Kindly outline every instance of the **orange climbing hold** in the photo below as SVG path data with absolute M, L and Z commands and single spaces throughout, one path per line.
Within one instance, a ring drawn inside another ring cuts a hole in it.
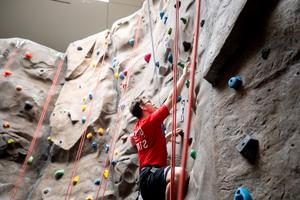
M 3 72 L 3 74 L 6 78 L 7 77 L 12 75 L 12 72 L 10 71 L 7 71 Z
M 26 52 L 24 56 L 24 58 L 30 60 L 32 57 L 32 53 L 30 52 Z
M 149 62 L 151 57 L 151 53 L 148 54 L 147 53 L 144 57 L 144 59 L 148 64 Z
M 9 122 L 5 121 L 3 123 L 3 128 L 5 129 L 10 128 L 10 126 Z

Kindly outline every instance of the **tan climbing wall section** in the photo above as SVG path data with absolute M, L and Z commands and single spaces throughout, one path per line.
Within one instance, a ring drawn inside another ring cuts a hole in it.
M 240 0 L 236 1 L 203 0 L 201 4 L 200 34 L 194 105 L 192 107 L 191 143 L 189 150 L 187 170 L 190 176 L 190 182 L 186 199 L 224 200 L 237 198 L 236 189 L 242 187 L 240 194 L 247 200 L 245 187 L 251 194 L 253 199 L 300 199 L 299 186 L 300 182 L 299 167 L 299 123 L 300 117 L 299 92 L 299 70 L 300 6 L 297 0 L 255 1 Z M 70 44 L 66 53 L 66 64 L 65 80 L 54 107 L 50 107 L 42 139 L 44 146 L 38 145 L 36 152 L 50 152 L 45 166 L 34 161 L 24 182 L 31 188 L 29 195 L 23 190 L 19 195 L 20 199 L 39 199 L 56 200 L 65 198 L 69 184 L 73 185 L 69 199 L 96 199 L 97 189 L 101 186 L 98 199 L 136 199 L 138 191 L 137 183 L 139 170 L 137 155 L 130 142 L 133 126 L 136 120 L 129 112 L 128 105 L 138 95 L 150 96 L 158 106 L 163 103 L 172 87 L 172 57 L 175 28 L 175 0 L 152 0 L 151 5 L 151 20 L 149 21 L 146 0 L 141 9 L 132 15 L 116 21 L 110 29 Z M 19 165 L 6 140 L 19 133 L 29 142 L 28 132 L 36 126 L 36 118 L 23 124 L 14 121 L 12 110 L 24 100 L 11 104 L 11 99 L 15 99 L 14 79 L 0 80 L 1 87 L 1 120 L 10 121 L 12 129 L 1 129 L 1 163 L 0 190 L 0 197 L 6 199 L 15 177 L 7 175 L 15 174 Z M 181 1 L 179 28 L 180 29 L 178 75 L 182 73 L 181 65 L 189 61 L 193 47 L 195 0 Z M 177 106 L 177 127 L 185 127 L 188 90 L 185 86 Z M 27 81 L 27 76 L 34 77 L 30 94 L 39 88 L 46 90 L 49 86 L 46 78 L 41 82 L 37 76 L 28 72 L 26 76 L 20 75 L 20 81 Z M 81 152 L 75 175 L 79 178 L 72 183 L 72 172 L 78 156 L 78 148 Z M 166 131 L 171 130 L 171 116 L 165 121 Z M 45 63 L 53 63 L 56 58 L 46 54 Z M 152 51 L 150 21 L 153 28 L 153 40 L 155 55 Z M 8 46 L 8 41 L 4 40 L 1 45 L 3 54 Z M 105 169 L 109 170 L 107 179 L 102 176 Z M 45 138 L 50 132 L 51 147 Z M 177 163 L 180 163 L 179 149 L 177 149 Z M 84 144 L 80 146 L 80 140 L 83 135 L 85 140 Z M 8 60 L 4 55 L 0 63 Z M 30 69 L 35 73 L 36 68 L 32 65 Z M 12 165 L 8 173 L 4 169 Z M 10 93 L 2 88 L 11 88 Z M 20 48 L 25 51 L 26 46 Z M 40 108 L 33 108 L 40 112 Z M 33 58 L 37 52 L 33 52 Z

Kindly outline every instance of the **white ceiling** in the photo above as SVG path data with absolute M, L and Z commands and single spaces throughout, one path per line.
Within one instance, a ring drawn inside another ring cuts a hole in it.
M 0 31 L 0 38 L 20 37 L 32 40 L 34 41 L 63 52 L 65 51 L 69 43 L 99 32 L 111 27 L 112 23 L 118 19 L 128 16 L 142 7 L 143 0 L 111 0 L 107 3 L 95 0 L 0 0 L 0 22 L 1 26 Z

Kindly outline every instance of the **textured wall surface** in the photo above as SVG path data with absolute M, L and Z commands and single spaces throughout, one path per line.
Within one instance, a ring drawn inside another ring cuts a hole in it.
M 299 149 L 300 91 L 300 50 L 299 46 L 300 32 L 300 5 L 298 0 L 264 1 L 236 1 L 204 0 L 201 4 L 201 23 L 194 104 L 193 106 L 191 135 L 193 141 L 188 152 L 196 151 L 198 156 L 194 159 L 189 156 L 187 170 L 190 175 L 189 189 L 186 199 L 224 200 L 233 199 L 235 190 L 241 186 L 245 187 L 251 192 L 253 199 L 300 199 Z M 28 169 L 32 178 L 27 191 L 19 194 L 20 199 L 64 199 L 71 179 L 74 163 L 78 163 L 74 175 L 79 177 L 78 183 L 72 187 L 70 199 L 84 199 L 90 195 L 95 199 L 98 187 L 94 182 L 97 178 L 101 178 L 101 186 L 99 198 L 112 199 L 137 199 L 138 163 L 137 155 L 129 140 L 136 119 L 129 113 L 128 105 L 137 95 L 146 95 L 151 97 L 157 105 L 162 104 L 172 86 L 172 66 L 168 61 L 167 56 L 174 43 L 175 17 L 174 1 L 155 0 L 151 4 L 151 18 L 153 29 L 155 56 L 152 51 L 151 36 L 146 0 L 141 10 L 130 16 L 115 22 L 111 29 L 70 44 L 66 54 L 66 62 L 65 81 L 53 108 L 48 110 L 52 112 L 45 127 L 49 127 L 44 135 L 51 135 L 53 143 L 48 144 L 43 136 L 45 146 L 37 145 L 49 156 L 46 163 L 36 163 Z M 186 21 L 180 19 L 179 60 L 183 63 L 190 59 L 192 49 L 184 49 L 183 43 L 193 43 L 195 1 L 181 1 L 180 14 Z M 1 156 L 1 198 L 6 199 L 15 177 L 7 178 L 5 166 L 12 165 L 17 167 L 9 173 L 15 173 L 19 164 L 5 148 Z M 236 146 L 248 135 L 258 141 L 257 158 L 252 162 L 237 151 Z M 177 126 L 184 128 L 186 121 L 186 111 L 188 96 L 188 89 L 184 88 L 181 101 L 177 105 Z M 230 77 L 240 75 L 243 85 L 236 89 L 229 88 L 227 83 Z M 8 103 L 1 111 L 1 119 L 14 119 Z M 64 169 L 65 173 L 60 179 L 55 179 L 54 174 L 57 169 Z M 171 130 L 171 114 L 165 122 L 166 130 Z M 26 132 L 28 126 L 34 128 L 36 124 L 19 124 Z M 149 63 L 144 60 L 144 56 L 149 53 L 153 53 Z M 105 169 L 109 170 L 108 179 L 101 177 Z M 11 84 L 11 80 L 1 80 L 0 84 Z M 1 137 L 15 133 L 1 131 Z M 135 38 L 135 46 L 128 44 L 129 40 Z M 178 149 L 176 161 L 180 162 L 180 149 Z M 0 46 L 6 49 L 7 40 Z M 105 148 L 107 144 L 110 147 L 108 153 Z M 12 94 L 6 99 L 15 99 Z M 99 134 L 99 128 L 103 129 L 103 134 Z M 179 76 L 182 70 L 178 66 Z M 159 67 L 154 65 L 159 60 Z M 81 136 L 86 140 L 81 143 Z M 164 15 L 160 17 L 162 10 Z

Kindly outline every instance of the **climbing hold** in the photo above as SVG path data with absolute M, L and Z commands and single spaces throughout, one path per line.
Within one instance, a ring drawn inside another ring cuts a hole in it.
M 116 59 L 118 58 L 113 58 L 112 63 L 113 68 L 115 68 L 119 63 L 120 62 Z
M 109 175 L 109 172 L 106 168 L 103 173 L 103 176 L 107 179 Z
M 183 69 L 184 67 L 184 62 L 183 64 L 180 60 L 177 65 L 181 68 Z
M 160 11 L 159 15 L 161 20 L 163 19 L 165 12 L 164 11 Z
M 187 52 L 191 49 L 191 45 L 192 46 L 190 42 L 188 42 L 184 41 L 183 43 L 184 51 Z
M 195 160 L 197 156 L 197 153 L 193 148 L 190 153 L 190 156 Z
M 114 73 L 114 78 L 117 79 L 118 79 L 119 75 L 118 73 Z
M 240 76 L 233 76 L 235 77 L 231 77 L 228 82 L 228 86 L 231 88 L 236 89 L 240 88 L 242 85 L 242 80 Z
M 85 199 L 86 200 L 93 200 L 93 196 L 92 195 L 88 195 Z
M 98 142 L 94 141 L 91 143 L 91 147 L 95 150 L 97 149 L 97 143 Z
M 60 179 L 64 174 L 64 169 L 58 169 L 57 171 L 56 169 L 54 176 L 56 180 Z
M 4 121 L 2 126 L 3 126 L 4 129 L 6 129 L 10 128 L 10 126 L 9 122 L 5 121 Z
M 96 51 L 96 52 L 97 57 L 100 53 L 100 49 L 99 47 Z
M 104 132 L 103 128 L 98 128 L 97 134 L 98 132 L 99 136 L 103 136 L 103 132 Z
M 109 152 L 109 148 L 110 148 L 109 144 L 106 144 L 104 145 L 105 153 L 108 153 Z
M 73 185 L 76 185 L 79 181 L 79 176 L 75 176 L 74 178 L 73 176 Z
M 83 116 L 81 122 L 82 120 L 82 124 L 84 124 L 86 122 L 86 118 L 87 117 Z
M 96 185 L 100 185 L 101 181 L 100 178 L 97 178 L 94 183 Z
M 193 139 L 194 138 L 190 137 L 188 142 L 189 146 L 192 144 L 193 140 Z
M 169 28 L 167 33 L 170 35 L 172 34 L 172 28 L 171 27 Z
M 180 20 L 184 23 L 182 24 L 186 24 L 187 23 L 187 19 L 183 17 L 180 18 Z
M 32 53 L 30 52 L 26 52 L 24 55 L 24 59 L 30 60 L 32 57 Z
M 27 161 L 27 164 L 30 165 L 32 165 L 34 157 L 32 156 L 31 155 Z
M 83 49 L 83 48 L 79 46 L 78 48 L 77 46 L 77 50 L 80 51 Z
M 151 53 L 149 53 L 144 56 L 144 60 L 148 63 L 149 63 L 151 57 Z
M 128 42 L 129 45 L 133 47 L 135 42 L 135 40 L 134 39 L 130 39 Z
M 166 24 L 168 17 L 166 15 L 164 18 L 164 24 Z
M 124 71 L 124 75 L 127 76 L 128 72 L 126 68 Z
M 117 149 L 114 151 L 114 156 L 118 156 L 119 152 Z
M 113 167 L 116 166 L 117 162 L 116 160 L 112 160 L 111 163 Z
M 259 144 L 258 140 L 257 140 L 253 138 L 249 135 L 248 135 L 243 139 L 242 139 L 238 145 L 236 145 L 237 152 L 238 150 L 250 163 L 254 164 L 256 160 L 258 152 L 258 144 Z
M 205 22 L 205 20 L 201 20 L 200 25 L 202 28 L 204 26 Z
M 169 58 L 167 58 L 169 63 L 172 64 L 173 64 L 173 54 L 170 52 L 169 51 L 168 57 Z
M 183 97 L 179 96 L 177 98 L 177 103 L 181 101 L 183 99 L 181 98 Z
M 4 71 L 3 74 L 3 76 L 7 77 L 12 75 L 12 72 L 10 71 Z
M 33 103 L 32 103 L 29 101 L 25 101 L 24 109 L 27 110 L 31 110 L 33 107 Z
M 14 139 L 11 138 L 7 140 L 6 143 L 9 144 L 13 144 L 14 143 Z
M 90 66 L 95 68 L 97 65 L 97 63 L 96 62 L 92 62 Z
M 181 1 L 179 1 L 178 3 L 179 5 L 179 9 L 181 6 Z M 176 4 L 175 2 L 174 8 L 176 8 Z
M 188 80 L 185 81 L 185 85 L 188 89 L 190 85 L 190 81 Z
M 18 85 L 16 87 L 16 91 L 22 91 L 22 86 Z
M 270 48 L 265 48 L 263 49 L 262 49 L 261 53 L 261 57 L 265 60 L 267 60 L 268 57 L 270 52 Z
M 86 136 L 88 140 L 89 138 L 89 140 L 93 138 L 93 134 L 92 133 L 88 133 Z
M 93 93 L 91 92 L 89 92 L 89 96 L 88 94 L 90 100 L 94 99 L 93 98 Z
M 83 97 L 82 101 L 83 99 L 83 102 L 86 102 L 87 98 L 85 97 Z
M 50 136 L 47 137 L 48 142 L 52 142 L 52 137 Z
M 125 78 L 124 74 L 121 72 L 119 74 L 119 78 L 122 80 L 126 79 Z
M 51 190 L 51 188 L 46 188 L 42 191 L 43 195 L 47 195 Z
M 81 109 L 83 112 L 87 109 L 87 105 L 83 105 L 82 104 Z
M 156 61 L 155 66 L 159 68 L 160 66 L 160 65 L 159 61 Z
M 247 189 L 248 188 L 243 187 L 239 187 L 235 192 L 234 196 L 234 200 L 252 200 L 252 197 L 250 193 Z

